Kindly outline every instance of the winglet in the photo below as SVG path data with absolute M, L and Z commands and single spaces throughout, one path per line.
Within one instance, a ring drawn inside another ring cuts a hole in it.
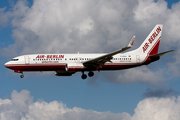
M 129 43 L 127 47 L 132 47 L 133 44 L 135 39 L 135 36 L 133 36 L 133 37 Z

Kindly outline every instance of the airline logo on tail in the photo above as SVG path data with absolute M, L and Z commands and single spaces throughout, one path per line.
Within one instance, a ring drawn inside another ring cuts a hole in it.
M 153 43 L 155 39 L 159 34 L 161 31 L 161 29 L 159 25 L 156 30 L 156 32 L 155 30 L 153 34 L 152 34 L 148 40 L 148 42 L 146 42 L 142 49 L 143 49 L 144 54 L 149 47 L 149 45 Z M 161 36 L 158 38 L 158 42 L 160 40 Z

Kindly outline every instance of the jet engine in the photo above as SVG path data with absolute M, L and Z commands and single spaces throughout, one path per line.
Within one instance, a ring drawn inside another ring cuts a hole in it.
M 66 64 L 65 70 L 68 71 L 82 71 L 86 68 L 85 67 L 82 63 L 70 63 Z
M 55 75 L 58 76 L 70 76 L 76 72 L 72 72 L 62 71 L 55 71 Z

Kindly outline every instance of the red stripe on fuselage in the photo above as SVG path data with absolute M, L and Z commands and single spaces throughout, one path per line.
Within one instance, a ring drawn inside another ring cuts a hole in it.
M 66 63 L 60 63 L 58 64 L 27 64 L 29 65 L 25 64 L 15 64 L 7 65 L 6 67 L 13 70 L 28 71 L 53 71 L 64 70 L 65 72 Z M 119 70 L 126 69 L 138 66 L 140 66 L 135 63 L 131 64 L 133 63 L 107 63 L 100 68 L 98 69 L 101 70 Z M 83 71 L 81 70 L 83 69 L 79 70 L 79 68 L 77 69 L 74 67 L 75 70 L 79 71 Z M 83 70 L 86 71 L 86 68 Z
M 13 70 L 28 71 L 52 71 L 61 70 L 65 70 L 65 68 L 66 64 L 64 63 L 61 63 L 57 64 L 16 64 L 6 65 L 6 67 Z

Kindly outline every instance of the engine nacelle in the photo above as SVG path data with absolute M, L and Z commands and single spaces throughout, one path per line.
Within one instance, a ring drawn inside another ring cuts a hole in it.
M 72 72 L 62 71 L 55 71 L 55 75 L 58 76 L 70 76 L 76 72 Z
M 81 63 L 70 63 L 66 64 L 65 70 L 68 71 L 81 71 L 85 69 L 85 66 Z

